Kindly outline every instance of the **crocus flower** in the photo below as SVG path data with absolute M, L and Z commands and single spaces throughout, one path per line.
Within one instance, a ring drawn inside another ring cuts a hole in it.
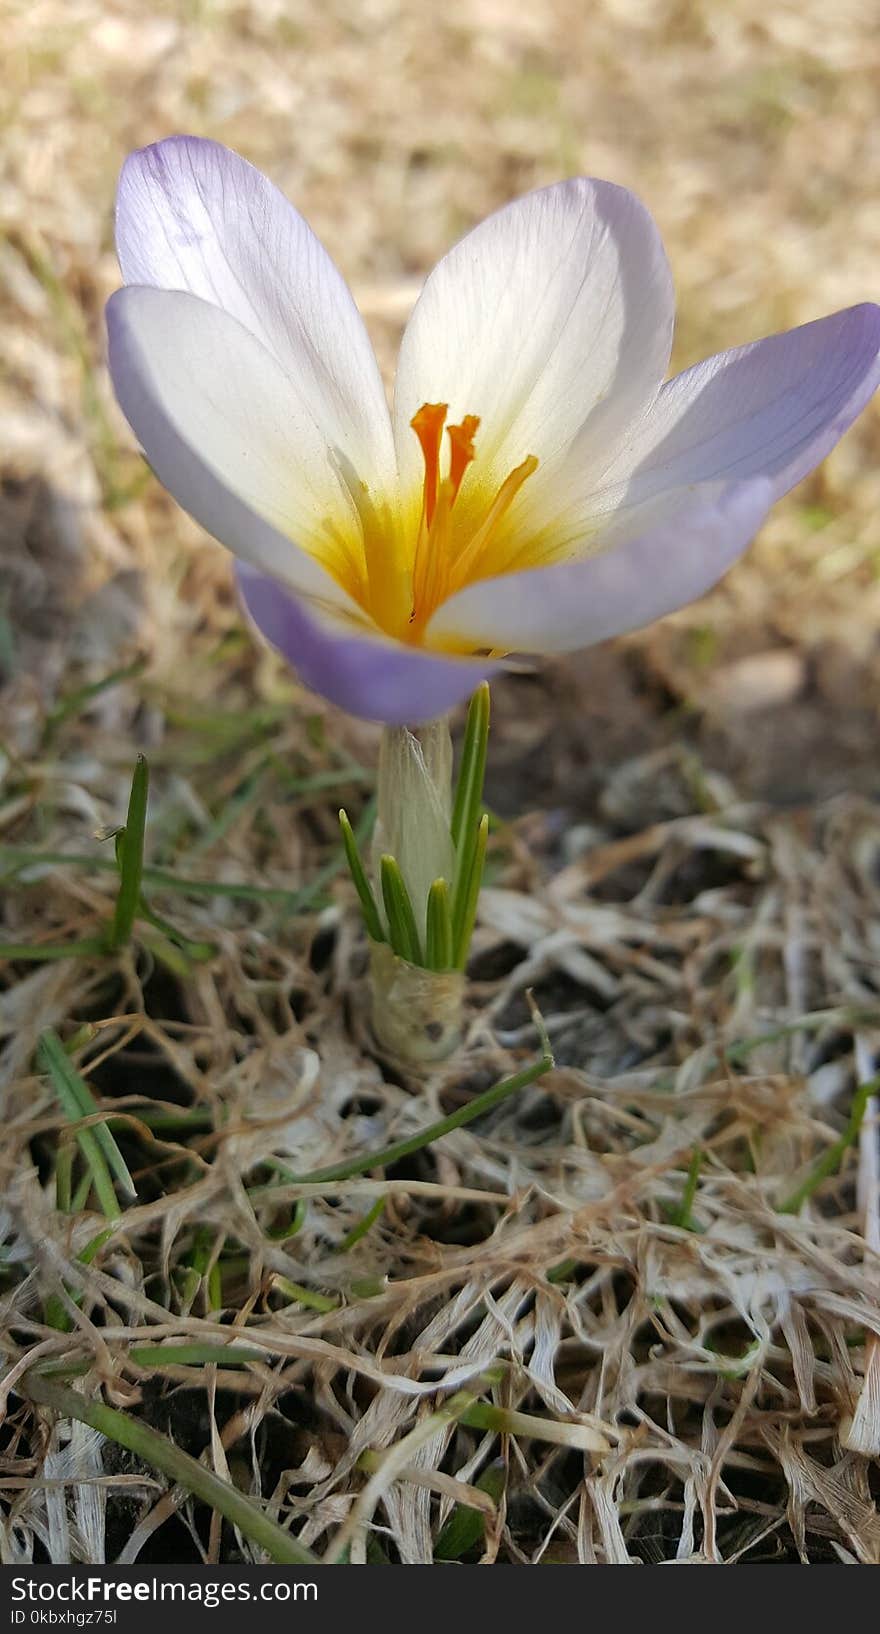
M 581 177 L 536 191 L 496 212 L 458 243 L 428 277 L 403 338 L 391 413 L 366 331 L 342 277 L 303 219 L 269 181 L 240 157 L 213 142 L 180 136 L 135 153 L 125 163 L 117 196 L 117 244 L 125 286 L 109 302 L 110 368 L 120 404 L 160 480 L 199 523 L 236 554 L 243 598 L 256 624 L 313 689 L 355 714 L 394 724 L 422 722 L 447 711 L 512 655 L 565 652 L 640 626 L 700 596 L 720 578 L 753 537 L 771 505 L 827 455 L 880 381 L 880 308 L 866 303 L 711 358 L 664 384 L 671 348 L 674 303 L 669 268 L 657 230 L 641 203 L 623 187 Z

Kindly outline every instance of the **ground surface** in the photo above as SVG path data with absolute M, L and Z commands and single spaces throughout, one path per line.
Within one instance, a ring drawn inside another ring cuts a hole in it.
M 420 278 L 455 235 L 513 194 L 579 169 L 632 185 L 652 208 L 670 251 L 680 303 L 677 364 L 878 293 L 878 37 L 869 5 L 794 4 L 455 0 L 439 8 L 381 0 L 164 6 L 4 0 L 0 241 L 0 1077 L 5 1104 L 0 1186 L 2 1325 L 14 1380 L 34 1360 L 188 1452 L 322 1556 L 411 1561 L 879 1560 L 880 1378 L 875 1133 L 851 1124 L 855 1085 L 871 1079 L 879 1030 L 880 417 L 868 412 L 821 471 L 778 508 L 749 556 L 711 598 L 644 635 L 497 685 L 488 797 L 498 819 L 473 966 L 471 1029 L 462 1053 L 421 1083 L 376 1056 L 363 1020 L 362 945 L 336 841 L 335 807 L 368 813 L 376 735 L 308 698 L 242 628 L 227 562 L 147 477 L 112 401 L 102 363 L 102 304 L 116 281 L 110 226 L 115 177 L 127 149 L 180 129 L 224 139 L 268 170 L 310 218 L 352 282 L 387 367 Z M 253 1525 L 231 1526 L 178 1475 L 11 1391 L 0 1446 L 4 1560 L 266 1560 Z M 532 986 L 548 1023 L 558 1068 L 482 1119 L 395 1165 L 321 1187 L 286 1181 L 413 1134 L 535 1058 L 538 1046 L 523 994 Z M 116 899 L 112 847 L 139 750 L 151 763 L 145 898 L 155 915 L 116 956 L 41 957 L 105 927 Z M 138 1195 L 101 1201 L 37 1042 L 55 1030 L 112 1124 Z M 216 1353 L 234 1329 L 250 1348 L 239 1366 Z

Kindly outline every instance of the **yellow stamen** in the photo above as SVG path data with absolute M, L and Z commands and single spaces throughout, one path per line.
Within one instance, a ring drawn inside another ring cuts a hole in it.
M 457 505 L 467 475 L 476 458 L 475 436 L 481 422 L 477 415 L 466 414 L 459 423 L 446 426 L 448 404 L 424 403 L 410 421 L 421 448 L 424 470 L 418 526 L 405 503 L 398 509 L 371 494 L 347 459 L 336 454 L 337 475 L 352 502 L 353 512 L 344 524 L 326 518 L 320 556 L 325 565 L 372 622 L 388 635 L 420 646 L 433 613 L 445 600 L 469 583 L 529 565 L 539 543 L 533 531 L 517 538 L 499 529 L 523 485 L 539 465 L 536 457 L 530 454 L 508 474 L 480 515 L 480 488 L 470 489 L 463 507 Z M 440 472 L 444 427 L 450 443 L 447 474 Z
M 522 463 L 511 471 L 498 490 L 485 519 L 455 562 L 449 593 L 454 589 L 458 589 L 475 578 L 493 576 L 488 567 L 488 550 L 497 527 L 510 507 L 523 484 L 536 470 L 539 462 L 535 456 L 529 455 Z
M 427 619 L 445 597 L 445 581 L 451 550 L 451 520 L 455 494 L 451 480 L 447 478 L 440 483 L 436 506 L 431 527 L 424 542 L 420 539 L 420 550 L 416 566 L 422 570 L 414 581 L 413 607 L 410 616 L 409 640 L 421 640 Z
M 405 634 L 410 616 L 412 594 L 411 575 L 400 548 L 399 534 L 387 505 L 377 508 L 371 499 L 367 485 L 359 479 L 348 463 L 339 460 L 339 475 L 349 494 L 359 522 L 364 572 L 347 571 L 340 583 L 368 611 L 376 624 L 389 634 L 401 637 Z

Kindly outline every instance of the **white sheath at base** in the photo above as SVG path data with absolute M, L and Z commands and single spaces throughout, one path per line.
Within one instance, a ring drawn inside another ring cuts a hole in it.
M 372 943 L 370 948 L 373 1028 L 378 1042 L 400 1059 L 412 1065 L 429 1064 L 442 1060 L 456 1048 L 461 1038 L 465 978 L 463 972 L 456 970 L 436 972 L 415 966 L 395 954 L 387 944 Z

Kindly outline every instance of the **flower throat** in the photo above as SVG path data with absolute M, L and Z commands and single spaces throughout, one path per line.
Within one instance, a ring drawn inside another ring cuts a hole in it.
M 337 531 L 331 530 L 338 550 L 327 564 L 344 587 L 386 634 L 412 645 L 422 645 L 429 620 L 442 603 L 469 583 L 506 571 L 506 565 L 493 550 L 498 528 L 524 483 L 538 467 L 537 457 L 530 455 L 511 471 L 493 495 L 481 519 L 469 534 L 456 524 L 455 508 L 469 468 L 476 458 L 475 439 L 481 420 L 475 415 L 466 415 L 460 424 L 446 425 L 448 405 L 424 403 L 410 422 L 419 442 L 424 463 L 420 516 L 414 542 L 402 535 L 387 506 L 374 507 L 363 484 L 346 483 L 356 508 L 362 534 L 362 553 L 343 548 Z M 445 473 L 441 471 L 444 428 L 450 445 Z

